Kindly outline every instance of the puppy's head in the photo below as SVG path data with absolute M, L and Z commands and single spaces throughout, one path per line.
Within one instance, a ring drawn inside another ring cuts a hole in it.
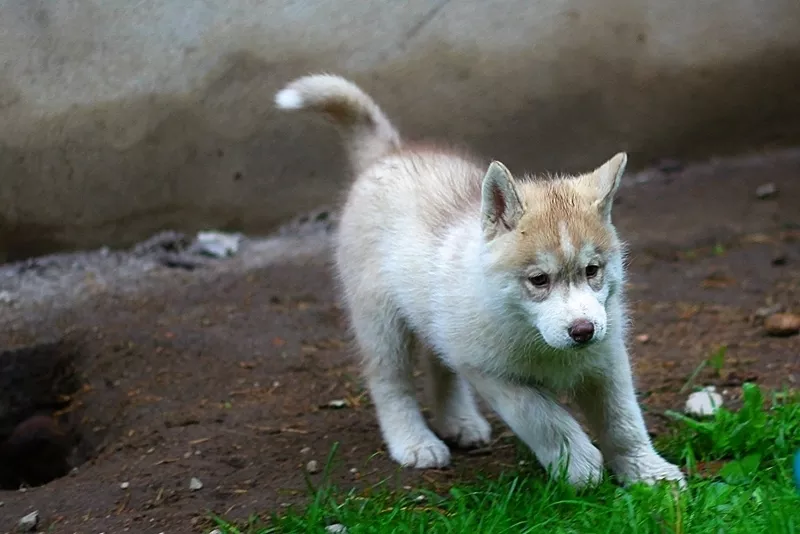
M 501 294 L 504 305 L 523 312 L 531 325 L 537 329 L 546 344 L 557 349 L 575 349 L 603 340 L 608 330 L 607 303 L 623 282 L 622 249 L 611 221 L 612 203 L 627 162 L 627 155 L 621 152 L 592 172 L 577 176 L 515 179 L 501 163 L 493 161 L 484 177 L 482 187 L 482 226 L 486 249 L 486 271 L 493 290 Z

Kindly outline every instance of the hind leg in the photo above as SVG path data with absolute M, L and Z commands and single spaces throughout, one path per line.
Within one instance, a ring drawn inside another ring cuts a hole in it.
M 447 366 L 434 354 L 426 350 L 425 361 L 427 365 L 429 394 L 432 402 L 434 419 L 433 426 L 440 437 L 463 448 L 472 448 L 486 445 L 490 442 L 491 432 L 490 425 L 481 414 L 470 386 L 466 380 Z
M 412 354 L 413 336 L 397 313 L 376 306 L 366 310 L 361 300 L 361 305 L 353 317 L 353 325 L 357 340 L 364 357 L 364 374 L 375 407 L 380 428 L 391 457 L 401 465 L 423 469 L 444 467 L 450 463 L 450 451 L 446 444 L 436 436 L 426 424 L 416 397 L 413 381 Z

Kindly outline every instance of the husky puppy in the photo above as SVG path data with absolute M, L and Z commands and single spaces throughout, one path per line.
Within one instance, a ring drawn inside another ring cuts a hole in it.
M 354 176 L 342 213 L 335 245 L 335 261 L 354 335 L 363 359 L 363 369 L 385 443 L 392 458 L 403 466 L 438 469 L 451 463 L 447 442 L 466 448 L 487 445 L 491 428 L 480 412 L 473 392 L 478 392 L 527 445 L 547 470 L 563 469 L 570 483 L 580 487 L 601 480 L 604 463 L 624 481 L 676 480 L 683 484 L 682 471 L 659 456 L 651 443 L 635 396 L 625 334 L 623 246 L 611 221 L 612 204 L 628 158 L 621 152 L 593 171 L 575 176 L 514 176 L 500 161 L 484 166 L 471 157 L 436 148 L 406 144 L 376 103 L 355 84 L 339 76 L 320 74 L 297 78 L 274 96 L 277 107 L 284 110 L 312 110 L 327 116 L 342 133 Z M 428 426 L 416 398 L 411 369 L 415 355 L 426 365 L 432 401 L 432 425 Z M 599 451 L 579 424 L 556 399 L 559 393 L 569 393 L 584 413 L 599 444 Z

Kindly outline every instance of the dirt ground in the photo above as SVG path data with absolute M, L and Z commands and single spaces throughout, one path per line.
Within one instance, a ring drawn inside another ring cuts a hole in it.
M 401 471 L 386 458 L 368 398 L 361 387 L 325 254 L 244 272 L 216 272 L 159 267 L 154 274 L 170 281 L 158 289 L 121 293 L 109 287 L 74 307 L 43 305 L 25 313 L 3 308 L 0 338 L 4 388 L 34 389 L 45 382 L 47 393 L 20 408 L 0 437 L 9 439 L 14 424 L 34 413 L 55 413 L 69 451 L 69 465 L 60 465 L 46 449 L 25 449 L 31 458 L 54 460 L 49 468 L 72 472 L 43 486 L 0 490 L 0 532 L 12 531 L 21 517 L 37 509 L 42 531 L 91 533 L 108 532 L 164 533 L 207 532 L 209 511 L 240 519 L 254 513 L 268 513 L 307 498 L 306 469 L 311 460 L 323 467 L 334 443 L 340 444 L 329 478 L 342 487 L 367 486 L 385 480 L 391 485 L 443 484 L 478 473 L 492 475 L 517 463 L 515 448 L 501 424 L 494 419 L 496 442 L 485 451 L 456 453 L 452 469 L 422 472 Z M 800 375 L 800 336 L 766 337 L 760 315 L 782 309 L 800 313 L 800 154 L 777 161 L 756 158 L 729 165 L 717 163 L 653 173 L 646 182 L 623 188 L 615 216 L 622 236 L 630 243 L 630 299 L 634 322 L 630 348 L 651 432 L 665 429 L 664 409 L 681 409 L 687 393 L 679 392 L 701 362 L 727 346 L 720 370 L 708 366 L 695 379 L 696 384 L 715 384 L 733 404 L 745 379 L 773 388 L 795 387 Z M 33 473 L 7 455 L 4 473 L 10 488 Z M 755 189 L 772 182 L 777 192 L 760 199 Z M 203 483 L 200 490 L 189 489 L 193 476 Z M 30 372 L 25 366 L 38 361 L 43 369 Z M 309 480 L 319 484 L 324 474 L 312 473 Z M 28 429 L 29 436 L 48 429 Z

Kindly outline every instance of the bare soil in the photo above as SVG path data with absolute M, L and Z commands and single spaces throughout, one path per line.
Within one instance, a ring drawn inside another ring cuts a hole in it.
M 422 472 L 401 471 L 386 456 L 369 401 L 361 387 L 326 256 L 300 263 L 290 262 L 243 273 L 204 274 L 161 266 L 169 288 L 123 295 L 109 288 L 76 307 L 41 306 L 35 314 L 3 311 L 0 362 L 0 437 L 0 487 L 35 486 L 42 476 L 68 474 L 41 486 L 0 490 L 0 532 L 12 531 L 21 517 L 33 510 L 40 512 L 42 532 L 205 532 L 209 511 L 235 518 L 278 511 L 289 503 L 302 504 L 308 496 L 306 478 L 319 484 L 324 473 L 307 474 L 307 463 L 314 460 L 323 468 L 333 445 L 339 443 L 329 480 L 344 488 L 385 482 L 396 487 L 445 484 L 480 474 L 491 476 L 518 463 L 517 452 L 504 427 L 494 419 L 496 440 L 488 450 L 456 453 L 452 469 Z M 800 157 L 773 164 L 764 161 L 729 167 L 713 165 L 665 174 L 623 190 L 615 216 L 622 235 L 630 242 L 630 300 L 634 323 L 631 346 L 639 388 L 652 432 L 665 430 L 665 409 L 681 409 L 688 392 L 681 390 L 702 361 L 726 347 L 722 368 L 707 367 L 694 379 L 698 385 L 715 384 L 734 405 L 743 381 L 754 381 L 770 388 L 795 387 L 800 375 L 800 336 L 774 337 L 765 335 L 762 318 L 765 309 L 800 312 Z M 756 187 L 772 181 L 778 193 L 759 199 Z M 202 490 L 190 490 L 192 476 L 203 482 Z M 344 401 L 344 407 L 328 406 L 331 401 Z

